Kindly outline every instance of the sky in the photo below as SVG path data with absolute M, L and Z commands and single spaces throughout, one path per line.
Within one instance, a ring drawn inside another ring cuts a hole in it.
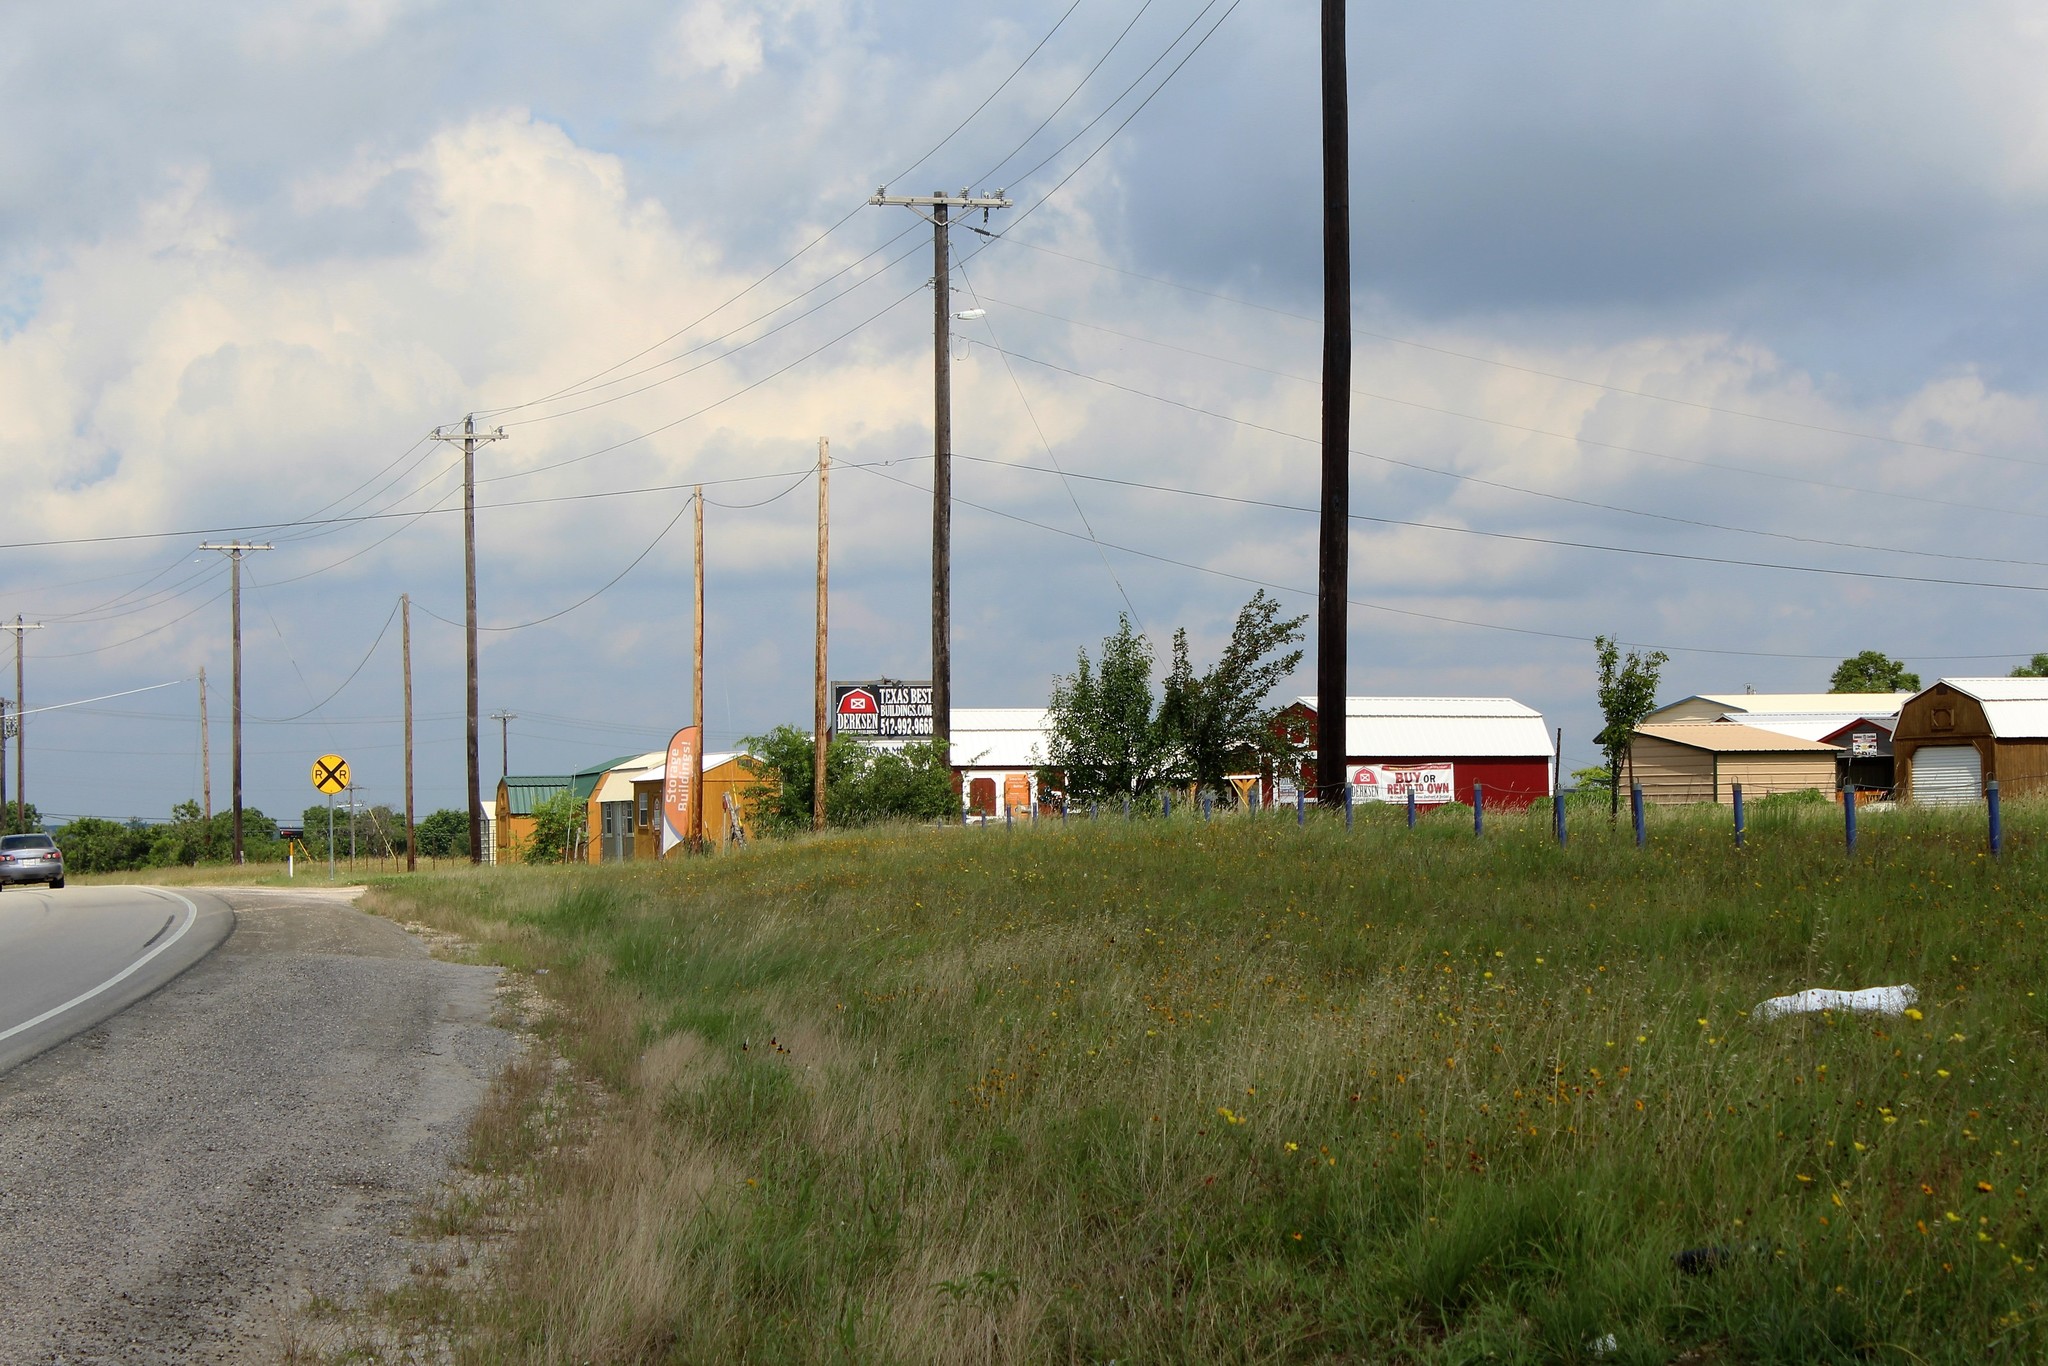
M 1313 613 L 1321 372 L 1318 8 L 1307 0 L 1053 0 L 964 7 L 911 0 L 608 0 L 570 7 L 463 0 L 124 1 L 0 8 L 0 614 L 45 624 L 26 636 L 28 795 L 46 814 L 159 818 L 203 788 L 196 675 L 209 676 L 213 804 L 228 803 L 230 620 L 226 558 L 208 540 L 266 541 L 243 565 L 245 797 L 273 815 L 316 802 L 308 767 L 324 751 L 349 758 L 363 801 L 402 799 L 400 594 L 411 595 L 420 811 L 464 804 L 460 450 L 430 438 L 474 413 L 506 434 L 477 456 L 481 709 L 505 713 L 514 772 L 565 772 L 660 746 L 689 713 L 692 486 L 705 487 L 707 744 L 716 750 L 809 713 L 818 440 L 833 455 L 831 671 L 836 678 L 929 672 L 931 230 L 906 209 L 866 205 L 885 184 L 894 194 L 1003 188 L 1016 205 L 953 231 L 954 698 L 960 706 L 1037 706 L 1128 612 L 1164 658 L 1181 627 L 1210 660 L 1260 587 Z M 2042 373 L 2048 356 L 2048 24 L 2036 6 L 1353 4 L 1349 10 L 1355 332 L 1349 686 L 1354 694 L 1515 696 L 1563 729 L 1566 768 L 1593 763 L 1593 636 L 1668 651 L 1661 693 L 1822 690 L 1839 659 L 1882 648 L 1929 679 L 2003 673 L 2048 644 Z M 483 774 L 500 771 L 500 727 L 487 718 Z M 1313 649 L 1282 696 L 1313 691 Z

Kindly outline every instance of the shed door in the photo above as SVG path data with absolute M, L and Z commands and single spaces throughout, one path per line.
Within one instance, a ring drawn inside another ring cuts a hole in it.
M 1968 805 L 1979 801 L 1983 795 L 1981 756 L 1973 745 L 1946 745 L 1916 748 L 1911 758 L 1910 787 L 1912 802 L 1917 805 Z

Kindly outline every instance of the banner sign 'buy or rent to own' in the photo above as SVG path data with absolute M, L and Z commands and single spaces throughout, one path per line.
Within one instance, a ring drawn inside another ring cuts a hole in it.
M 1353 766 L 1349 778 L 1354 802 L 1406 802 L 1410 791 L 1414 792 L 1416 802 L 1421 805 L 1449 803 L 1455 801 L 1454 766 L 1450 763 L 1423 765 L 1373 765 Z
M 910 742 L 929 741 L 934 735 L 931 683 L 883 679 L 863 682 L 832 682 L 832 734 L 848 736 L 890 749 Z

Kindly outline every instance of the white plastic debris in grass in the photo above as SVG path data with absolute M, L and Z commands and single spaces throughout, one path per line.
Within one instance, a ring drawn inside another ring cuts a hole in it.
M 1752 1020 L 1762 1022 L 1790 1015 L 1835 1011 L 1900 1015 L 1917 1002 L 1919 994 L 1914 986 L 1901 984 L 1850 991 L 1817 988 L 1765 1000 L 1752 1009 Z

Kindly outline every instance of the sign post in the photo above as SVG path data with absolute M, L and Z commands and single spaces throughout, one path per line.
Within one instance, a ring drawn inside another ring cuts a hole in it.
M 334 797 L 349 787 L 350 781 L 348 762 L 338 754 L 325 754 L 313 763 L 311 771 L 311 781 L 316 790 L 328 797 L 328 844 L 330 881 L 335 880 L 334 827 Z

